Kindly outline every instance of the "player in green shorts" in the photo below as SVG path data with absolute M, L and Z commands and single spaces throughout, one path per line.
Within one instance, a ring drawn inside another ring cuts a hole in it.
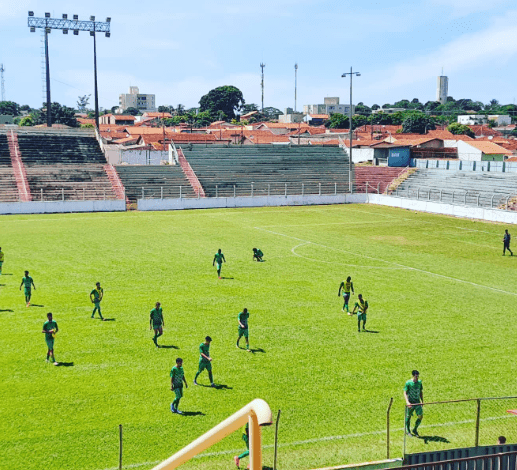
M 172 368 L 170 373 L 171 381 L 171 389 L 175 394 L 175 399 L 170 406 L 171 412 L 179 414 L 184 414 L 178 410 L 179 402 L 183 395 L 183 382 L 188 389 L 188 385 L 184 375 L 184 371 L 182 365 L 184 361 L 180 358 L 176 358 L 176 365 Z
M 412 370 L 412 378 L 405 383 L 404 390 L 404 396 L 406 403 L 406 409 L 405 426 L 407 435 L 409 436 L 413 435 L 419 437 L 418 428 L 423 418 L 423 408 L 422 403 L 424 402 L 423 395 L 423 387 L 422 382 L 419 378 L 419 370 Z M 410 423 L 411 417 L 415 411 L 416 412 L 417 418 L 413 430 L 411 431 Z
M 212 387 L 215 387 L 215 384 L 213 380 L 212 367 L 211 363 L 212 359 L 209 352 L 210 344 L 213 339 L 209 336 L 205 337 L 205 342 L 200 344 L 199 349 L 200 354 L 198 371 L 195 376 L 193 384 L 198 386 L 197 379 L 201 372 L 205 369 L 208 371 L 209 377 L 210 382 Z
M 260 249 L 254 248 L 253 249 L 253 261 L 256 260 L 259 262 L 262 262 L 263 260 L 263 253 Z
M 20 285 L 20 291 L 23 285 L 24 287 L 24 291 L 26 304 L 26 308 L 30 306 L 31 292 L 31 288 L 32 286 L 36 290 L 32 277 L 29 276 L 29 271 L 24 271 L 25 275 L 22 279 L 22 281 Z
M 45 339 L 47 346 L 48 350 L 47 352 L 46 361 L 49 362 L 49 358 L 52 357 L 52 362 L 56 367 L 59 363 L 55 360 L 54 351 L 54 342 L 55 334 L 59 331 L 57 323 L 53 319 L 52 313 L 48 312 L 47 315 L 48 320 L 44 323 L 42 331 L 45 335 Z
M 355 294 L 353 284 L 349 275 L 346 280 L 346 281 L 341 282 L 338 292 L 338 298 L 342 293 L 344 300 L 344 304 L 342 310 L 344 312 L 346 308 L 347 313 L 350 315 L 348 304 L 350 299 L 350 292 L 351 292 Z
M 249 423 L 245 423 L 247 424 L 243 427 L 243 431 L 242 438 L 245 442 L 247 450 L 238 456 L 234 456 L 234 462 L 238 468 L 240 464 L 240 460 L 245 457 L 249 456 Z
M 367 317 L 366 315 L 368 308 L 368 303 L 364 298 L 363 300 L 362 294 L 358 294 L 358 302 L 355 303 L 354 310 L 353 308 L 352 314 L 355 314 L 358 309 L 357 319 L 358 321 L 358 329 L 359 333 L 361 331 L 360 326 L 360 322 L 363 321 L 363 326 L 362 328 L 364 332 L 365 330 L 365 326 Z
M 152 339 L 158 349 L 159 347 L 157 342 L 157 338 L 163 335 L 163 331 L 164 321 L 163 314 L 160 302 L 157 302 L 154 309 L 151 310 L 150 315 L 150 329 L 154 329 L 155 336 Z
M 103 290 L 99 282 L 96 283 L 96 288 L 91 291 L 90 295 L 90 299 L 93 304 L 94 302 L 94 308 L 92 313 L 91 318 L 94 318 L 95 313 L 97 310 L 102 321 L 104 321 L 104 319 L 102 316 L 100 304 L 103 298 Z
M 222 263 L 226 261 L 224 255 L 223 253 L 222 255 L 221 249 L 218 249 L 218 251 L 214 256 L 213 263 L 213 267 L 217 262 L 217 267 L 216 265 L 217 270 L 218 278 L 221 279 L 221 273 Z
M 2 268 L 4 260 L 4 252 L 3 254 L 2 250 L 0 246 L 0 276 L 2 273 Z
M 238 337 L 236 345 L 240 349 L 239 342 L 242 336 L 246 337 L 245 338 L 246 344 L 246 351 L 250 352 L 249 344 L 248 321 L 249 317 L 249 313 L 245 307 L 243 311 L 238 314 Z

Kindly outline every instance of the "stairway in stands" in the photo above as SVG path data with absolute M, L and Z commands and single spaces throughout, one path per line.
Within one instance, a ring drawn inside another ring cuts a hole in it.
M 405 168 L 393 167 L 388 167 L 365 165 L 354 165 L 354 191 L 363 193 L 367 191 L 369 193 L 377 193 L 382 194 L 391 183 Z
M 20 200 L 19 192 L 13 168 L 9 145 L 8 141 L 6 133 L 0 135 L 0 202 L 15 202 Z

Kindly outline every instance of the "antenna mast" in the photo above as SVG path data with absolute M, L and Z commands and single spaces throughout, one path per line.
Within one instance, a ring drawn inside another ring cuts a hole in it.
M 261 78 L 262 99 L 262 114 L 264 111 L 264 69 L 265 65 L 266 64 L 262 63 L 260 65 L 262 71 Z
M 298 65 L 296 62 L 294 66 L 295 72 L 295 99 L 294 112 L 296 112 L 297 106 L 297 73 Z
M 0 72 L 1 90 L 1 102 L 6 101 L 5 98 L 5 90 L 4 73 L 5 69 L 3 64 L 0 64 Z

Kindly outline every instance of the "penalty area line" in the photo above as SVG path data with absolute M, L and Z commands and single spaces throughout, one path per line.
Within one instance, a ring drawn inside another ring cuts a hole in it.
M 413 267 L 371 256 L 342 249 L 332 247 L 295 237 L 259 227 L 254 227 L 255 229 L 260 230 L 279 236 L 299 241 L 302 244 L 310 244 L 324 248 L 360 257 L 371 260 L 382 262 L 424 274 L 461 283 L 467 284 L 472 286 L 490 290 L 508 295 L 517 296 L 517 293 L 493 287 L 480 284 L 470 281 L 424 270 L 419 268 Z
M 288 447 L 325 442 L 377 435 L 386 434 L 386 430 L 377 430 L 368 432 L 358 433 L 354 433 L 343 435 L 329 436 L 296 441 L 289 443 L 279 443 L 277 447 Z M 440 427 L 447 427 L 457 425 L 471 424 L 475 422 L 474 418 L 469 420 L 455 421 L 433 424 L 421 425 L 419 429 L 430 429 Z M 242 448 L 215 452 L 209 452 L 200 454 L 193 457 L 195 459 L 235 454 L 241 452 Z M 124 468 L 136 468 L 149 465 L 155 466 L 163 461 L 151 461 L 125 465 Z M 510 418 L 515 419 L 511 416 L 502 416 L 496 417 L 481 418 L 480 421 L 491 421 Z M 275 448 L 273 444 L 262 445 L 262 449 L 268 449 Z M 404 427 L 391 430 L 395 432 L 404 432 Z M 118 467 L 109 467 L 102 470 L 118 470 Z

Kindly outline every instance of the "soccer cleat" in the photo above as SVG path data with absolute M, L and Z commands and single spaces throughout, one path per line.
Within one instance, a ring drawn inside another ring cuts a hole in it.
M 361 331 L 358 327 L 358 332 L 360 332 Z
M 176 413 L 180 415 L 183 415 L 183 412 L 177 409 L 176 408 Z
M 406 435 L 409 437 L 413 437 L 413 433 L 412 435 L 410 431 L 406 431 Z
M 251 352 L 251 348 L 250 350 L 248 347 L 247 352 Z
M 214 387 L 212 388 L 216 387 L 215 383 L 211 383 L 211 387 Z
M 239 344 L 236 344 L 236 347 L 240 349 L 240 348 Z
M 172 413 L 177 413 L 177 411 L 175 407 L 174 408 L 173 403 L 170 404 L 170 409 Z
M 239 468 L 240 460 L 238 456 L 234 456 L 234 461 L 237 467 Z
M 53 363 L 54 366 L 58 366 L 60 364 L 56 361 L 54 362 Z
M 198 385 L 197 381 L 195 380 L 194 379 L 193 385 Z
M 221 279 L 220 275 L 218 278 L 219 279 Z
M 412 434 L 417 437 L 420 437 L 419 434 L 416 429 L 413 429 Z

